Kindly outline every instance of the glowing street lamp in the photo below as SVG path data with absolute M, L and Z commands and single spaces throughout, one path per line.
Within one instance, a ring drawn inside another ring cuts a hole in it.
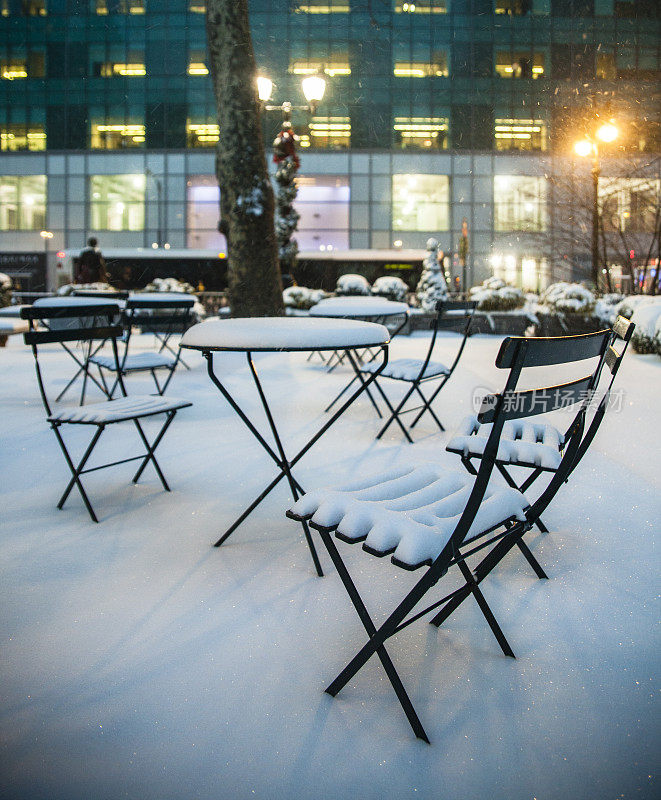
M 585 137 L 575 142 L 574 150 L 577 155 L 584 158 L 592 156 L 592 167 L 591 172 L 593 188 L 592 227 L 592 245 L 591 249 L 592 271 L 592 276 L 595 288 L 598 288 L 599 274 L 599 204 L 598 185 L 600 174 L 600 142 L 610 144 L 618 138 L 619 132 L 613 121 L 601 125 L 591 137 Z

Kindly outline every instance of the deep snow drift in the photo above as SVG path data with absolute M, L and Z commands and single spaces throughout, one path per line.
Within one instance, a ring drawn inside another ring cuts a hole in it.
M 184 353 L 191 370 L 178 369 L 168 393 L 195 403 L 180 413 L 161 444 L 159 461 L 174 491 L 164 493 L 150 467 L 137 487 L 130 485 L 131 464 L 92 474 L 85 480 L 101 523 L 94 525 L 75 491 L 61 512 L 54 508 L 69 474 L 39 401 L 31 354 L 16 335 L 0 353 L 1 484 L 0 629 L 0 798 L 60 800 L 230 798 L 489 798 L 493 800 L 590 800 L 658 797 L 659 719 L 652 700 L 658 688 L 659 641 L 655 631 L 659 560 L 652 541 L 659 528 L 661 360 L 629 352 L 618 377 L 621 405 L 608 415 L 589 454 L 544 517 L 551 534 L 530 533 L 528 542 L 551 578 L 539 582 L 522 557 L 513 551 L 482 587 L 518 658 L 504 658 L 475 603 L 469 601 L 438 630 L 421 620 L 390 641 L 388 648 L 433 743 L 416 741 L 377 659 L 373 659 L 334 700 L 322 692 L 363 642 L 364 631 L 320 542 L 326 577 L 317 579 L 299 526 L 283 516 L 290 499 L 284 481 L 219 550 L 210 544 L 275 475 L 272 464 L 210 382 L 199 353 Z M 475 387 L 499 389 L 505 376 L 493 367 L 499 337 L 471 337 L 461 363 L 435 405 L 449 432 L 439 435 L 428 418 L 418 425 L 415 445 L 406 444 L 394 424 L 380 443 L 373 440 L 380 423 L 366 399 L 354 405 L 301 461 L 294 472 L 306 489 L 342 480 L 355 473 L 420 460 L 460 468 L 458 458 L 443 449 L 460 421 L 472 412 Z M 322 408 L 350 377 L 344 367 L 327 374 L 316 357 L 294 353 L 257 356 L 257 366 L 290 452 L 305 442 L 324 419 Z M 417 577 L 341 542 L 340 546 L 375 618 L 382 619 Z M 227 354 L 218 360 L 229 389 L 267 429 L 243 357 Z M 391 357 L 419 357 L 427 351 L 426 335 L 396 338 Z M 98 451 L 119 458 L 123 442 L 137 438 L 129 427 Z M 450 334 L 440 339 L 437 358 L 449 362 L 460 339 Z M 58 385 L 71 374 L 71 361 L 61 353 L 53 380 Z M 150 392 L 150 378 L 129 377 L 130 390 Z M 451 573 L 438 585 L 448 592 L 460 579 Z

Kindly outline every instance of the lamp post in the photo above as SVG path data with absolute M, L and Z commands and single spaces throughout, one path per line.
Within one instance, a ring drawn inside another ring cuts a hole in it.
M 275 178 L 277 184 L 276 201 L 276 226 L 281 274 L 292 274 L 298 251 L 298 244 L 292 237 L 297 227 L 299 215 L 292 205 L 297 193 L 295 178 L 300 164 L 296 151 L 297 138 L 291 123 L 291 114 L 294 109 L 306 110 L 310 115 L 315 114 L 319 103 L 325 94 L 326 81 L 322 72 L 305 77 L 301 84 L 307 102 L 306 106 L 295 106 L 288 100 L 279 105 L 267 105 L 273 91 L 274 85 L 272 80 L 263 75 L 257 76 L 257 85 L 259 98 L 265 111 L 279 111 L 283 118 L 281 129 L 273 144 L 275 162 L 277 166 Z
M 155 176 L 155 175 L 148 167 L 145 171 L 146 177 L 152 179 L 156 188 L 157 202 L 157 235 L 155 245 L 156 243 L 156 249 L 161 247 L 163 243 L 163 216 L 162 212 L 163 204 L 163 185 L 161 179 Z
M 591 251 L 592 275 L 595 288 L 598 288 L 599 278 L 599 225 L 600 219 L 598 186 L 600 174 L 600 142 L 611 143 L 619 136 L 618 128 L 610 122 L 601 125 L 592 136 L 587 136 L 575 143 L 574 150 L 581 157 L 592 157 L 592 166 L 591 170 L 592 184 L 592 234 Z

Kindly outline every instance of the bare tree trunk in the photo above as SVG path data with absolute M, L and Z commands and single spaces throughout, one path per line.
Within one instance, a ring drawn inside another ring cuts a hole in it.
M 230 304 L 234 316 L 260 316 L 283 314 L 282 287 L 279 270 L 274 221 L 274 197 L 268 174 L 260 121 L 260 110 L 255 80 L 256 66 L 250 32 L 247 0 L 207 0 L 206 22 L 210 72 L 212 76 L 220 131 L 216 163 L 217 176 L 221 193 L 221 215 L 228 242 L 229 269 L 228 274 Z

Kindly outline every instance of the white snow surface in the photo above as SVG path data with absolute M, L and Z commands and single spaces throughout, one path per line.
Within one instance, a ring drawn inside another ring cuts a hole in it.
M 157 302 L 167 306 L 168 301 L 189 301 L 191 306 L 195 303 L 196 297 L 188 293 L 178 292 L 133 292 L 129 295 L 129 299 L 135 301 L 140 301 Z
M 658 797 L 659 733 L 658 557 L 653 542 L 659 528 L 661 478 L 660 417 L 661 359 L 628 351 L 614 385 L 620 401 L 607 415 L 590 450 L 543 518 L 552 532 L 531 531 L 526 540 L 551 580 L 537 580 L 522 555 L 513 550 L 481 586 L 518 659 L 503 656 L 475 602 L 470 599 L 438 629 L 419 619 L 386 645 L 433 744 L 416 741 L 378 660 L 372 659 L 334 699 L 322 691 L 364 643 L 366 634 L 316 533 L 325 578 L 316 577 L 299 525 L 283 516 L 292 501 L 285 479 L 219 549 L 210 545 L 277 474 L 277 468 L 210 382 L 203 356 L 190 352 L 172 380 L 171 394 L 194 403 L 178 415 L 156 452 L 172 491 L 164 492 L 150 465 L 136 486 L 131 463 L 87 475 L 84 480 L 101 523 L 92 523 L 75 489 L 61 512 L 54 507 L 70 476 L 39 399 L 31 352 L 16 335 L 0 351 L 2 542 L 0 561 L 0 794 L 4 800 L 183 800 L 399 798 L 521 800 L 654 800 Z M 416 443 L 410 446 L 394 425 L 376 442 L 381 423 L 367 399 L 359 399 L 298 462 L 293 473 L 307 491 L 410 463 L 460 469 L 459 457 L 444 450 L 451 434 L 441 434 L 427 415 L 416 426 Z M 300 353 L 255 353 L 254 359 L 287 453 L 295 453 L 326 420 L 323 408 L 353 374 L 342 366 L 329 374 L 321 361 Z M 473 396 L 503 388 L 504 372 L 493 367 L 501 337 L 474 335 L 451 381 L 434 404 L 450 432 L 473 407 Z M 405 571 L 335 539 L 375 621 L 381 623 L 423 573 Z M 266 437 L 268 428 L 242 353 L 216 353 L 215 371 Z M 98 457 L 114 461 L 142 448 L 133 425 L 121 425 L 100 437 Z M 393 340 L 392 358 L 422 358 L 428 347 L 428 332 Z M 45 371 L 47 384 L 62 389 L 76 367 L 63 350 L 52 344 L 55 371 Z M 431 603 L 461 584 L 458 570 L 450 570 L 429 595 Z M 442 332 L 436 346 L 446 362 L 456 351 L 458 335 Z M 90 431 L 80 426 L 69 432 L 75 453 L 82 454 Z M 131 380 L 136 395 L 154 391 L 150 375 Z M 153 350 L 154 338 L 142 333 L 131 340 L 136 349 Z M 552 368 L 544 385 L 580 376 Z M 384 389 L 397 401 L 404 387 L 388 381 Z M 563 409 L 553 424 L 563 431 L 570 417 Z M 153 435 L 161 420 L 146 421 L 146 431 Z
M 344 296 L 328 298 L 321 300 L 310 309 L 310 315 L 317 317 L 378 317 L 408 314 L 409 308 L 406 303 L 388 300 L 384 298 L 375 296 L 370 297 L 358 296 Z
M 265 317 L 207 321 L 193 326 L 186 331 L 181 340 L 181 346 L 192 348 L 266 350 L 321 350 L 381 344 L 389 342 L 389 332 L 384 326 L 369 322 L 339 319 L 316 319 L 296 317 Z
M 388 377 L 399 380 L 410 381 L 417 379 L 424 365 L 424 359 L 396 359 L 388 362 L 382 373 L 382 377 Z M 439 362 L 430 361 L 425 367 L 424 378 L 429 378 L 448 374 L 449 370 L 445 365 Z M 380 361 L 373 361 L 364 364 L 361 368 L 361 372 L 371 373 L 376 372 L 380 365 Z
M 534 465 L 548 469 L 557 469 L 561 461 L 560 447 L 564 441 L 564 435 L 556 428 L 549 424 L 531 422 L 526 419 L 507 421 L 504 425 L 498 449 L 498 458 L 504 462 L 514 464 L 518 463 Z M 462 422 L 448 443 L 450 449 L 463 451 L 464 455 L 475 454 L 482 454 L 492 430 L 492 423 L 480 424 L 475 416 L 468 416 Z
M 72 307 L 79 306 L 108 305 L 116 305 L 122 309 L 125 305 L 125 300 L 110 298 L 82 297 L 63 295 L 62 296 L 46 297 L 36 299 L 33 305 L 39 307 L 45 306 L 48 307 Z

